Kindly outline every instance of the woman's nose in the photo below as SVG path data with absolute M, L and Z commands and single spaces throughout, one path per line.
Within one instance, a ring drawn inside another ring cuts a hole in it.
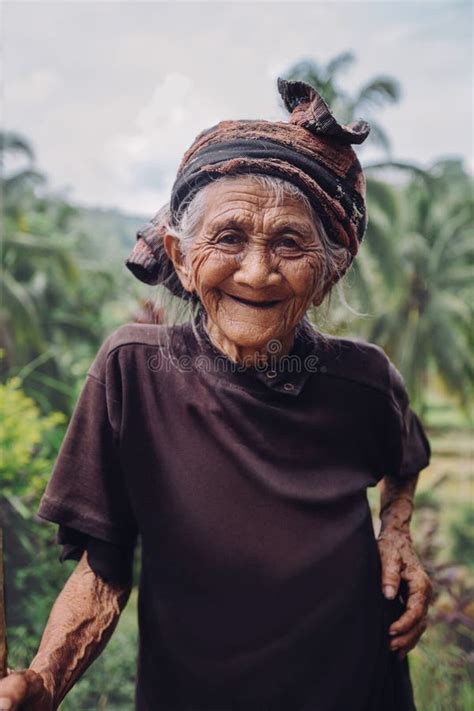
M 249 249 L 241 261 L 237 270 L 233 276 L 235 283 L 243 284 L 257 288 L 262 288 L 270 286 L 274 286 L 281 281 L 281 274 L 276 271 L 272 262 L 271 255 L 260 249 Z

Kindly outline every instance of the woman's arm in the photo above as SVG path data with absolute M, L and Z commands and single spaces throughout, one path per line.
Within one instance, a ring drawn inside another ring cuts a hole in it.
M 412 477 L 402 479 L 386 476 L 382 479 L 380 508 L 381 528 L 378 540 L 382 569 L 382 585 L 385 596 L 390 599 L 395 598 L 402 579 L 406 581 L 408 588 L 408 598 L 404 614 L 390 626 L 389 632 L 392 637 L 390 647 L 393 651 L 398 650 L 401 659 L 416 645 L 426 628 L 427 613 L 432 597 L 432 587 L 430 579 L 419 560 L 413 545 L 410 532 L 410 523 L 414 506 L 414 496 L 418 479 L 418 474 Z
M 53 711 L 78 679 L 103 650 L 111 636 L 130 594 L 131 586 L 107 582 L 97 575 L 89 566 L 86 552 L 80 561 L 54 603 L 37 653 L 28 670 L 21 672 L 13 672 L 5 679 L 0 682 L 0 710 L 16 711 L 26 702 L 28 711 Z

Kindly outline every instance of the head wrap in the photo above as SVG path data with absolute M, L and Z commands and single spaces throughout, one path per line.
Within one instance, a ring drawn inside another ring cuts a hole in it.
M 289 122 L 275 122 L 260 120 L 223 121 L 199 134 L 181 161 L 172 190 L 169 211 L 172 225 L 178 224 L 180 216 L 200 189 L 216 179 L 225 176 L 260 174 L 281 178 L 297 186 L 307 197 L 321 220 L 330 240 L 347 248 L 351 259 L 355 256 L 366 229 L 365 180 L 361 166 L 351 144 L 360 144 L 367 138 L 370 128 L 367 122 L 359 120 L 346 125 L 339 124 L 330 111 L 325 101 L 313 87 L 303 82 L 278 79 L 278 90 L 290 115 Z M 182 296 L 182 290 L 172 264 L 163 248 L 163 235 L 166 229 L 161 211 L 137 233 L 137 242 L 125 265 L 141 280 L 150 284 L 164 284 L 174 293 Z

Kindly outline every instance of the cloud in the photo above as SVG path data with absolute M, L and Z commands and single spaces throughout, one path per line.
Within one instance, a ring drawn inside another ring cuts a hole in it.
M 153 196 L 155 210 L 157 190 L 161 196 L 170 191 L 184 147 L 189 146 L 202 128 L 218 122 L 220 111 L 209 99 L 189 76 L 176 72 L 170 72 L 156 85 L 148 102 L 138 109 L 133 123 L 134 131 L 127 133 L 118 133 L 111 136 L 105 147 L 107 159 L 124 187 L 137 191 L 146 191 Z M 142 198 L 141 205 L 149 201 Z
M 189 116 L 189 102 L 194 82 L 189 77 L 174 72 L 166 75 L 164 82 L 155 88 L 151 101 L 138 114 L 136 120 L 137 127 L 144 133 L 154 131 L 159 128 L 161 123 L 175 125 L 182 124 Z
M 48 174 L 54 187 L 73 186 L 72 198 L 87 203 L 119 206 L 126 210 L 152 213 L 167 199 L 182 154 L 201 130 L 227 118 L 283 118 L 273 79 L 299 58 L 309 57 L 323 63 L 344 50 L 353 49 L 358 62 L 342 79 L 343 88 L 352 93 L 374 75 L 389 74 L 401 80 L 403 101 L 376 114 L 392 139 L 395 155 L 426 165 L 443 153 L 471 154 L 470 101 L 472 82 L 469 70 L 472 46 L 471 25 L 472 10 L 467 4 L 372 2 L 335 3 L 327 2 L 182 3 L 164 2 L 109 3 L 97 2 L 51 3 L 44 1 L 34 4 L 12 3 L 5 3 L 5 95 L 7 127 L 27 135 L 36 150 L 39 168 Z M 446 107 L 455 117 L 452 130 L 439 131 Z M 362 157 L 368 161 L 372 150 L 367 146 Z

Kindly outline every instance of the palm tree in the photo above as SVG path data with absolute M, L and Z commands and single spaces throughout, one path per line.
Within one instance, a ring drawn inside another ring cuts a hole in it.
M 58 231 L 53 220 L 48 220 L 44 208 L 40 219 L 38 215 L 38 207 L 41 203 L 36 196 L 34 190 L 35 185 L 45 180 L 43 175 L 34 169 L 34 152 L 27 140 L 13 132 L 0 132 L 0 152 L 2 212 L 4 230 L 2 256 L 2 308 L 0 314 L 0 345 L 4 350 L 5 366 L 11 365 L 14 361 L 21 362 L 46 350 L 44 338 L 41 327 L 41 301 L 38 297 L 38 282 L 45 281 L 41 276 L 45 268 L 50 270 L 56 267 L 63 275 L 65 281 L 76 279 L 74 263 L 66 245 L 51 238 L 51 231 Z M 5 175 L 5 163 L 12 157 L 20 158 L 25 166 Z M 39 227 L 43 234 L 37 234 Z
M 34 169 L 34 152 L 28 141 L 19 134 L 12 132 L 4 132 L 0 131 L 0 171 L 2 194 L 2 210 L 7 213 L 12 209 L 14 202 L 18 200 L 18 196 L 23 194 L 28 191 L 37 184 L 43 183 L 45 179 L 43 175 Z M 5 162 L 14 157 L 23 161 L 24 166 L 7 175 L 5 172 Z
M 304 59 L 293 65 L 285 74 L 285 79 L 306 81 L 320 92 L 339 120 L 345 124 L 360 117 L 370 120 L 371 128 L 371 142 L 388 152 L 390 147 L 389 138 L 383 129 L 373 116 L 374 109 L 378 109 L 389 103 L 396 103 L 400 97 L 400 88 L 398 83 L 394 78 L 386 76 L 378 76 L 369 80 L 352 96 L 342 89 L 338 82 L 339 76 L 350 68 L 355 61 L 355 55 L 351 52 L 343 52 L 325 64 L 321 64 L 312 59 Z
M 22 156 L 27 158 L 32 163 L 34 159 L 34 153 L 32 148 L 28 141 L 19 134 L 12 132 L 2 132 L 0 134 L 0 162 L 2 165 L 5 154 L 10 153 L 18 153 Z
M 337 335 L 357 334 L 367 336 L 368 325 L 376 312 L 381 293 L 399 288 L 398 258 L 396 252 L 396 243 L 391 225 L 399 220 L 400 200 L 397 189 L 389 183 L 372 175 L 366 175 L 367 183 L 367 202 L 369 219 L 366 233 L 357 256 L 343 280 L 339 283 L 323 309 L 316 309 L 310 314 L 316 326 Z
M 18 153 L 26 162 L 26 168 L 2 177 L 1 185 L 4 202 L 3 218 L 2 283 L 2 296 L 0 310 L 0 348 L 2 352 L 1 370 L 4 374 L 13 375 L 20 371 L 25 381 L 25 389 L 46 411 L 55 408 L 68 411 L 74 397 L 73 386 L 78 375 L 72 372 L 81 358 L 87 360 L 102 338 L 103 328 L 99 307 L 114 290 L 112 274 L 90 259 L 84 259 L 80 251 L 81 234 L 73 234 L 70 222 L 76 211 L 71 205 L 53 196 L 38 197 L 34 188 L 40 175 L 34 170 L 32 149 L 26 141 L 15 134 L 1 134 L 0 139 L 0 155 L 3 166 L 10 153 Z M 74 357 L 70 348 L 74 343 Z
M 421 411 L 425 408 L 428 378 L 434 373 L 451 392 L 457 394 L 463 403 L 467 402 L 466 384 L 472 381 L 474 369 L 470 358 L 473 284 L 474 244 L 472 231 L 473 215 L 472 179 L 466 175 L 459 160 L 437 161 L 424 175 L 417 171 L 403 187 L 398 189 L 378 181 L 379 194 L 372 193 L 373 201 L 367 239 L 370 248 L 366 259 L 370 265 L 373 295 L 377 298 L 377 315 L 366 324 L 367 336 L 382 346 L 401 369 L 413 400 Z

